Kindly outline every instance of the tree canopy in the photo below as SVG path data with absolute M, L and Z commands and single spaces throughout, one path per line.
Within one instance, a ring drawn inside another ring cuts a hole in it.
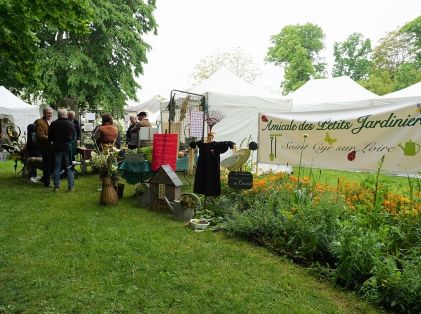
M 370 70 L 370 63 L 371 41 L 368 39 L 364 39 L 362 33 L 353 33 L 343 42 L 334 42 L 334 54 L 335 62 L 333 67 L 332 76 L 334 77 L 346 75 L 357 81 L 363 79 L 367 78 Z
M 88 0 L 21 0 L 17 1 L 13 0 L 0 0 L 0 84 L 11 89 L 19 89 L 25 87 L 28 82 L 35 79 L 33 78 L 37 68 L 36 64 L 37 60 L 36 58 L 39 47 L 39 32 L 41 28 L 56 29 L 54 30 L 63 29 L 76 33 L 85 33 L 89 31 L 89 22 L 93 12 Z
M 370 72 L 368 79 L 360 83 L 375 93 L 380 95 L 404 88 L 421 80 L 421 69 L 417 61 L 417 51 L 415 38 L 408 33 L 396 30 L 388 33 L 385 37 L 380 40 L 378 45 L 373 49 Z
M 319 54 L 324 47 L 323 39 L 325 37 L 322 30 L 319 26 L 309 23 L 302 25 L 289 25 L 284 27 L 281 32 L 271 37 L 271 42 L 273 46 L 269 47 L 266 56 L 266 61 L 280 66 L 284 68 L 284 80 L 281 85 L 284 95 L 295 90 L 301 86 L 311 78 L 324 77 L 326 65 L 321 58 Z
M 30 55 L 19 56 L 18 60 L 33 64 L 33 74 L 24 86 L 27 94 L 34 95 L 42 98 L 44 102 L 54 107 L 63 106 L 75 108 L 99 108 L 110 111 L 119 112 L 123 109 L 125 102 L 128 98 L 134 98 L 138 86 L 134 78 L 143 73 L 143 64 L 147 62 L 146 55 L 150 47 L 143 39 L 143 35 L 149 32 L 156 32 L 157 25 L 153 15 L 155 8 L 155 0 L 146 1 L 138 0 L 127 1 L 123 0 L 65 0 L 57 1 L 49 0 L 53 3 L 62 5 L 61 9 L 47 16 L 39 15 L 39 23 L 29 28 L 34 39 L 33 48 Z M 75 11 L 74 16 L 68 13 L 66 4 L 84 4 L 78 7 L 81 12 Z M 54 18 L 61 21 L 63 15 L 65 23 L 54 23 Z M 40 11 L 41 5 L 35 8 Z M 43 2 L 40 0 L 33 3 Z
M 222 66 L 224 66 L 234 74 L 248 82 L 253 82 L 260 74 L 259 68 L 253 58 L 241 49 L 238 47 L 230 51 L 222 52 L 207 56 L 201 59 L 195 67 L 193 74 L 194 85 L 196 85 L 208 78 Z
M 408 34 L 410 38 L 413 43 L 414 43 L 415 47 L 416 60 L 419 67 L 421 68 L 421 16 L 420 16 L 409 22 L 403 26 L 400 30 L 403 33 Z

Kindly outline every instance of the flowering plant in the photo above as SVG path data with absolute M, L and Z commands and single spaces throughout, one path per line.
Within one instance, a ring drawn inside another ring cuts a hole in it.
M 109 148 L 110 149 L 105 149 L 99 153 L 92 152 L 91 157 L 91 163 L 93 168 L 98 172 L 100 177 L 116 177 L 118 173 L 118 166 L 117 157 L 120 150 L 113 147 Z

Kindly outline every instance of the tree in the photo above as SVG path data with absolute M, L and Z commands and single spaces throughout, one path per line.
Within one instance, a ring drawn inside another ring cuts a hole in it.
M 403 26 L 400 30 L 401 33 L 404 33 L 410 36 L 411 40 L 414 44 L 416 49 L 416 56 L 417 64 L 421 69 L 421 16 L 420 16 L 413 20 L 413 21 L 409 22 Z
M 223 52 L 207 56 L 201 59 L 195 67 L 193 75 L 194 85 L 196 85 L 208 78 L 222 66 L 224 66 L 234 74 L 248 82 L 253 82 L 260 74 L 259 68 L 251 56 L 244 52 L 241 48 L 237 47 L 231 52 Z
M 284 80 L 281 85 L 284 95 L 298 88 L 311 78 L 324 77 L 326 65 L 321 59 L 319 55 L 320 51 L 324 48 L 323 40 L 324 36 L 322 29 L 318 26 L 310 23 L 303 25 L 289 25 L 284 27 L 280 33 L 271 37 L 272 46 L 267 49 L 266 61 L 280 66 L 284 68 Z
M 123 0 L 103 0 L 89 2 L 94 12 L 89 25 L 89 34 L 83 34 L 68 32 L 62 29 L 43 28 L 39 31 L 40 45 L 37 81 L 27 90 L 33 94 L 38 93 L 46 103 L 54 107 L 63 106 L 74 108 L 93 108 L 116 113 L 121 112 L 128 98 L 136 98 L 136 90 L 138 86 L 134 78 L 144 72 L 142 64 L 147 62 L 146 54 L 150 47 L 142 38 L 144 34 L 156 30 L 157 25 L 153 16 L 155 5 L 155 0 L 146 1 L 136 0 L 129 1 Z
M 409 62 L 401 65 L 397 70 L 394 77 L 394 90 L 399 90 L 414 84 L 420 81 L 421 81 L 421 71 L 417 63 L 413 62 Z
M 370 73 L 367 80 L 362 80 L 358 82 L 360 84 L 367 89 L 374 93 L 378 95 L 383 95 L 394 91 L 394 83 L 391 77 L 389 72 L 385 70 L 377 70 L 377 71 Z
M 0 84 L 11 89 L 21 89 L 29 82 L 34 79 L 34 75 L 36 71 L 36 58 L 39 48 L 39 43 L 38 32 L 41 27 L 45 27 L 53 29 L 61 29 L 77 33 L 85 33 L 89 31 L 88 24 L 92 11 L 88 0 L 82 0 L 78 1 L 74 0 L 21 0 L 17 1 L 13 0 L 1 0 L 0 6 Z
M 402 33 L 398 30 L 390 32 L 385 37 L 380 40 L 378 45 L 374 48 L 372 56 L 372 68 L 379 70 L 386 70 L 390 72 L 393 76 L 400 66 L 405 63 L 415 61 L 415 52 L 416 52 L 412 38 L 406 33 Z
M 375 47 L 372 54 L 372 59 L 369 78 L 366 82 L 359 82 L 373 92 L 380 95 L 394 91 L 411 85 L 419 81 L 421 74 L 420 69 L 416 61 L 416 54 L 417 50 L 415 44 L 414 39 L 410 34 L 397 30 L 388 33 L 385 37 L 380 40 L 378 46 Z
M 370 64 L 369 55 L 371 51 L 371 41 L 368 39 L 364 39 L 362 34 L 358 33 L 353 33 L 343 42 L 334 42 L 334 51 L 335 63 L 333 67 L 332 76 L 335 77 L 345 75 L 349 76 L 355 81 L 367 78 L 370 68 Z

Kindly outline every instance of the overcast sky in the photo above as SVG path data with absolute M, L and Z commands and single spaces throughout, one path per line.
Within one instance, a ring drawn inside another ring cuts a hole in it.
M 263 74 L 255 81 L 256 86 L 278 91 L 281 80 L 282 69 L 269 64 L 264 65 L 264 58 L 270 44 L 270 37 L 280 32 L 285 25 L 313 23 L 321 27 L 325 35 L 325 49 L 322 54 L 331 68 L 333 61 L 333 43 L 344 41 L 352 32 L 360 32 L 374 44 L 387 33 L 399 27 L 421 15 L 421 0 L 286 0 L 157 0 L 156 20 L 159 25 L 157 36 L 146 36 L 146 40 L 153 48 L 148 54 L 148 63 L 144 67 L 144 75 L 137 80 L 142 87 L 138 92 L 139 102 L 143 102 L 158 94 L 168 98 L 172 89 L 187 89 L 190 85 L 194 66 L 205 56 L 239 47 L 254 58 Z

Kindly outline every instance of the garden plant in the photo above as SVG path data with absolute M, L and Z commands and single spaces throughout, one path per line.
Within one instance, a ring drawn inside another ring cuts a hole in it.
M 359 182 L 339 177 L 335 183 L 323 183 L 320 179 L 323 170 L 307 169 L 307 176 L 301 166 L 297 169 L 298 176 L 286 173 L 268 174 L 255 177 L 253 188 L 245 192 L 237 191 L 228 187 L 225 180 L 223 196 L 211 202 L 202 215 L 212 219 L 215 228 L 224 230 L 230 234 L 249 240 L 308 267 L 338 285 L 355 291 L 361 296 L 372 302 L 395 312 L 410 313 L 419 313 L 421 309 L 421 192 L 420 179 L 407 177 L 407 187 L 391 185 L 380 175 L 384 157 L 379 161 L 377 172 L 373 174 L 364 174 L 364 179 Z

